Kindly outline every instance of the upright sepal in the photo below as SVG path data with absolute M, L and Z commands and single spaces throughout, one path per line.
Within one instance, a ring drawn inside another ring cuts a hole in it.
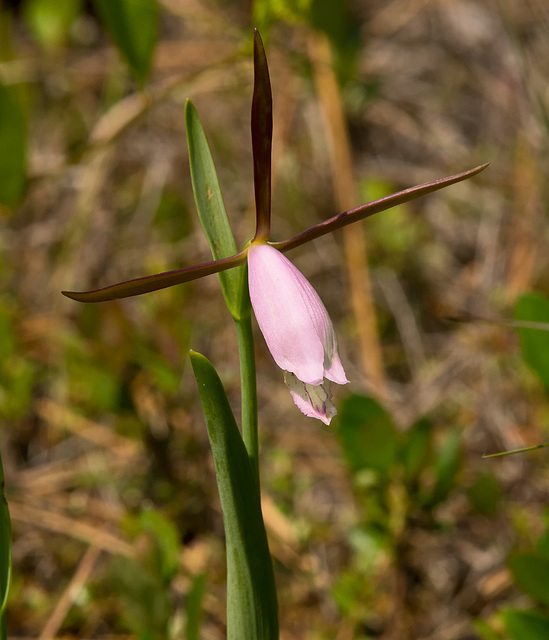
M 224 520 L 227 554 L 227 640 L 276 640 L 278 636 L 278 610 L 273 570 L 261 510 L 258 482 L 221 382 L 212 364 L 201 354 L 191 351 L 190 356 L 205 417 L 213 457 Z
M 254 89 L 252 102 L 251 121 L 255 197 L 256 207 L 256 229 L 255 240 L 268 240 L 270 231 L 271 203 L 271 162 L 273 122 L 272 111 L 272 95 L 267 60 L 263 44 L 257 28 L 254 33 Z

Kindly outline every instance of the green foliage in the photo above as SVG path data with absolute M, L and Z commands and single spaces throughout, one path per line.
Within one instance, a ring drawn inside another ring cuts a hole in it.
M 5 481 L 2 461 L 0 456 L 0 617 L 4 616 L 8 595 L 11 578 L 12 547 L 11 528 L 11 524 L 8 506 L 4 494 L 4 485 Z
M 338 76 L 344 83 L 353 76 L 356 61 L 361 45 L 359 22 L 353 19 L 348 0 L 341 0 L 337 2 L 330 0 L 254 0 L 253 7 L 253 23 L 261 32 L 265 40 L 271 25 L 277 21 L 289 23 L 306 23 L 311 27 L 326 34 L 332 45 L 335 53 Z
M 508 609 L 503 612 L 503 618 L 508 632 L 513 640 L 546 640 L 549 636 L 549 617 L 536 611 L 521 611 L 513 609 Z
M 462 437 L 460 429 L 456 428 L 449 431 L 437 452 L 435 460 L 434 468 L 436 480 L 429 503 L 433 506 L 445 500 L 456 484 L 456 476 L 459 469 L 461 452 Z
M 26 161 L 27 127 L 24 112 L 11 89 L 0 84 L 0 203 L 10 207 L 16 204 L 22 195 L 25 186 L 26 172 Z
M 429 420 L 425 418 L 421 418 L 409 429 L 406 440 L 402 452 L 402 461 L 405 481 L 409 486 L 413 486 L 428 461 L 431 450 L 431 438 L 432 426 Z
M 66 42 L 70 27 L 81 10 L 82 0 L 27 0 L 24 6 L 24 14 L 28 27 L 41 45 L 47 48 L 53 48 L 58 47 Z
M 152 535 L 155 542 L 154 551 L 151 559 L 154 564 L 155 570 L 159 577 L 167 583 L 175 576 L 179 565 L 179 552 L 180 548 L 179 535 L 178 531 L 173 522 L 165 517 L 158 511 L 151 509 L 146 509 L 139 515 L 139 522 L 141 530 Z
M 535 602 L 536 607 L 529 610 L 505 607 L 500 610 L 499 614 L 507 632 L 512 640 L 541 640 L 549 637 L 549 546 L 547 542 L 549 538 L 549 510 L 545 515 L 546 529 L 537 542 L 534 550 L 520 552 L 515 550 L 508 558 L 508 565 L 510 572 L 517 587 Z M 483 628 L 482 636 L 489 640 L 501 638 L 491 626 L 486 624 Z
M 196 109 L 191 102 L 187 101 L 185 111 L 185 117 L 192 184 L 198 215 L 213 256 L 215 260 L 233 255 L 238 252 L 228 218 L 220 188 L 216 170 L 208 143 Z M 228 308 L 234 318 L 239 318 L 241 311 L 241 300 L 246 283 L 243 279 L 244 267 L 239 267 L 218 273 L 222 290 Z
M 449 429 L 435 448 L 433 440 L 433 426 L 427 418 L 421 418 L 405 433 L 399 434 L 391 417 L 377 401 L 367 396 L 351 395 L 342 405 L 338 419 L 338 432 L 349 469 L 356 475 L 363 471 L 373 472 L 386 483 L 391 479 L 403 479 L 407 493 L 426 508 L 431 509 L 446 499 L 455 486 L 461 458 L 461 430 Z M 366 477 L 361 473 L 360 478 Z
M 8 299 L 0 299 L 0 416 L 10 420 L 16 419 L 26 414 L 29 409 L 37 373 L 37 367 L 35 362 L 24 355 L 20 347 L 16 329 L 17 318 L 14 316 L 12 304 Z
M 336 67 L 340 81 L 344 84 L 354 76 L 356 58 L 360 50 L 360 23 L 352 18 L 349 0 L 341 0 L 337 2 L 330 0 L 312 0 L 309 11 L 308 20 L 311 26 L 325 33 L 331 41 L 336 57 Z
M 519 336 L 523 357 L 525 361 L 541 380 L 549 393 L 549 332 L 537 329 L 520 328 L 516 330 Z M 549 301 L 545 296 L 535 293 L 528 293 L 519 297 L 514 310 L 514 316 L 516 320 L 549 323 Z
M 144 84 L 149 74 L 158 31 L 159 13 L 159 8 L 157 0 L 99 0 L 95 0 L 95 5 L 101 18 L 115 43 L 126 60 L 139 83 Z
M 352 476 L 362 515 L 362 522 L 348 532 L 348 543 L 352 551 L 352 570 L 342 573 L 334 589 L 334 596 L 343 613 L 363 624 L 368 617 L 364 597 L 376 598 L 373 590 L 368 596 L 364 585 L 375 579 L 376 568 L 381 564 L 406 562 L 401 558 L 402 548 L 406 546 L 412 529 L 419 526 L 438 527 L 437 507 L 446 500 L 459 485 L 458 476 L 461 465 L 462 438 L 460 429 L 451 428 L 437 434 L 431 421 L 425 417 L 421 418 L 405 432 L 398 431 L 390 415 L 372 398 L 353 395 L 343 402 L 336 423 L 345 458 Z
M 542 604 L 549 605 L 549 558 L 539 553 L 515 553 L 509 559 L 509 568 L 518 587 Z
M 397 449 L 398 434 L 390 416 L 374 399 L 365 396 L 353 395 L 345 401 L 341 409 L 339 423 L 339 434 L 347 461 L 352 471 L 356 472 L 365 469 L 373 470 L 383 476 L 388 474 L 395 460 Z
M 110 572 L 110 583 L 120 599 L 122 606 L 121 617 L 126 626 L 141 640 L 166 640 L 171 608 L 166 585 L 152 572 L 135 561 L 125 557 L 119 556 L 112 560 Z
M 477 512 L 488 517 L 496 515 L 500 508 L 503 496 L 502 488 L 500 483 L 494 475 L 487 470 L 477 473 L 472 484 L 468 490 L 468 495 L 470 503 Z
M 196 379 L 207 426 L 223 514 L 226 538 L 227 560 L 227 636 L 229 640 L 264 640 L 278 638 L 278 609 L 273 570 L 262 515 L 258 482 L 220 380 L 211 363 L 204 356 L 191 351 L 191 362 Z
M 166 188 L 163 192 L 156 212 L 155 221 L 155 227 L 161 230 L 163 236 L 168 238 L 173 243 L 179 242 L 188 236 L 192 231 L 191 215 L 187 209 L 186 204 L 179 193 L 172 189 Z
M 307 14 L 309 10 L 312 0 L 254 0 L 253 5 L 253 23 L 259 30 L 262 34 L 264 41 L 267 37 L 269 28 L 272 23 L 277 20 L 282 20 L 291 23 L 302 22 Z
M 139 515 L 126 518 L 125 527 L 132 537 L 139 538 L 142 555 L 137 559 L 118 557 L 114 558 L 110 567 L 110 585 L 118 594 L 122 609 L 121 613 L 124 624 L 142 640 L 163 640 L 169 635 L 168 630 L 173 611 L 169 590 L 171 582 L 179 567 L 179 559 L 180 544 L 178 531 L 173 522 L 155 509 L 144 509 Z
M 205 575 L 201 574 L 194 579 L 192 587 L 187 597 L 186 604 L 186 617 L 187 621 L 186 628 L 186 640 L 199 640 L 200 634 L 200 628 L 202 616 L 202 605 L 205 589 Z
M 392 260 L 398 262 L 402 259 L 410 260 L 409 249 L 419 243 L 422 221 L 413 219 L 408 205 L 404 204 L 392 209 L 382 216 L 373 216 L 368 222 L 368 234 L 375 239 L 374 248 L 378 247 L 384 252 L 383 257 L 390 256 Z M 388 196 L 395 191 L 394 185 L 387 181 L 374 176 L 367 176 L 361 180 L 358 186 L 361 200 L 365 202 L 371 202 Z

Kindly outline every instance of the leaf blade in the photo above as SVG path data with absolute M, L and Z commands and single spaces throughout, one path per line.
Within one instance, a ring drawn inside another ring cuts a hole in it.
M 549 333 L 518 326 L 517 331 L 524 361 L 536 374 L 541 380 L 547 391 L 549 391 Z M 549 321 L 549 300 L 540 294 L 528 293 L 520 296 L 515 306 L 514 313 L 515 319 L 522 322 L 531 321 L 543 323 Z
M 1 488 L 0 497 L 0 615 L 5 615 L 5 611 L 11 579 L 12 546 L 11 533 L 11 523 L 8 506 L 4 494 L 4 486 L 5 482 L 1 456 L 0 458 L 0 484 Z
M 157 0 L 95 0 L 95 4 L 102 20 L 116 45 L 129 65 L 139 83 L 143 85 L 148 77 L 152 63 L 152 59 L 157 37 L 159 17 L 159 6 Z
M 191 351 L 191 362 L 196 379 L 207 426 L 223 513 L 226 537 L 228 582 L 227 587 L 227 636 L 229 640 L 276 640 L 278 636 L 278 610 L 273 570 L 262 516 L 257 479 L 220 380 L 212 364 L 201 354 Z
M 0 83 L 0 202 L 10 207 L 16 204 L 24 190 L 26 174 L 26 153 L 27 137 L 25 117 L 21 108 L 9 89 Z
M 210 148 L 197 112 L 193 104 L 188 100 L 185 109 L 185 118 L 192 185 L 198 215 L 213 256 L 215 260 L 225 259 L 237 253 L 236 244 L 228 218 Z M 239 303 L 243 281 L 241 268 L 233 271 L 220 273 L 219 277 L 223 294 L 231 314 L 235 317 L 239 317 Z
M 539 553 L 515 553 L 509 558 L 508 565 L 514 580 L 518 587 L 539 602 L 549 606 L 549 558 Z
M 549 635 L 549 618 L 536 611 L 525 611 L 509 609 L 503 612 L 503 617 L 506 628 L 513 640 L 545 640 Z

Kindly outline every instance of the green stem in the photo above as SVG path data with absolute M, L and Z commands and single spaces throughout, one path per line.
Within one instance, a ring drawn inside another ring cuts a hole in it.
M 243 440 L 259 484 L 258 447 L 258 412 L 256 378 L 255 357 L 251 317 L 250 313 L 239 319 L 235 319 L 237 334 L 240 361 L 241 383 L 242 429 Z
M 514 454 L 527 452 L 543 448 L 549 447 L 549 443 L 540 444 L 524 448 L 507 451 L 490 454 L 486 454 L 482 455 L 482 458 L 490 458 L 497 457 Z

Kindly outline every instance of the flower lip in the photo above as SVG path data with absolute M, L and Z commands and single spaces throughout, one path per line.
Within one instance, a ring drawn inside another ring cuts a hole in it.
M 332 418 L 338 413 L 332 401 L 332 397 L 329 381 L 325 381 L 321 384 L 315 386 L 306 384 L 297 379 L 294 373 L 285 372 L 284 381 L 290 392 L 295 404 L 305 416 L 319 419 L 327 425 L 329 425 Z
M 273 358 L 280 368 L 293 374 L 306 385 L 322 385 L 324 378 L 339 384 L 348 384 L 338 353 L 336 337 L 332 322 L 325 307 L 313 287 L 293 264 L 281 253 L 267 244 L 254 243 L 250 246 L 248 252 L 249 287 L 252 306 L 259 325 Z

